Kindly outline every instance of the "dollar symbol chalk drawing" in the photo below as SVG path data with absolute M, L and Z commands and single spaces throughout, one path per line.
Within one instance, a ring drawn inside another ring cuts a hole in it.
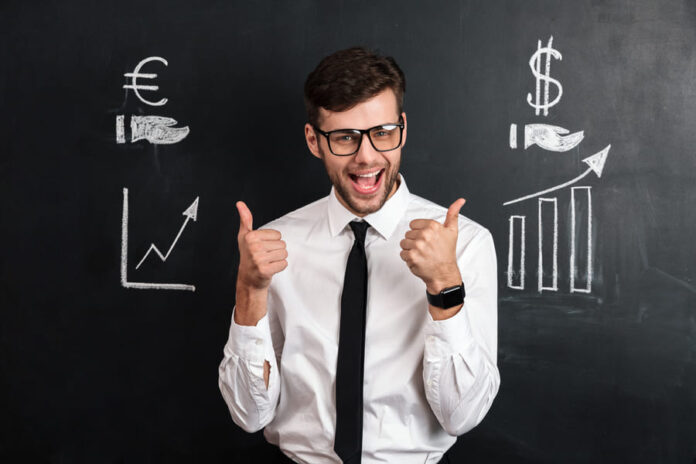
M 553 37 L 551 36 L 546 47 L 542 47 L 541 40 L 538 41 L 538 46 L 537 50 L 532 56 L 529 62 L 529 65 L 536 79 L 536 94 L 534 102 L 532 102 L 532 96 L 529 92 L 527 96 L 527 101 L 535 110 L 535 114 L 539 115 L 542 108 L 544 112 L 544 116 L 548 116 L 548 109 L 556 104 L 560 101 L 563 91 L 562 87 L 559 81 L 550 77 L 550 69 L 551 57 L 561 60 L 562 56 L 558 50 L 552 48 L 552 43 Z M 558 89 L 558 93 L 555 99 L 549 103 L 549 84 L 554 84 Z M 541 62 L 543 54 L 546 54 L 545 73 L 541 74 Z M 543 103 L 540 103 L 541 80 L 544 80 L 544 98 Z
M 124 76 L 132 78 L 132 83 L 129 85 L 123 85 L 123 88 L 129 89 L 127 88 L 133 89 L 136 96 L 144 103 L 153 106 L 162 106 L 168 101 L 167 98 L 163 98 L 156 102 L 152 102 L 144 98 L 140 95 L 139 90 L 150 90 L 154 91 L 160 88 L 156 85 L 141 85 L 137 84 L 137 78 L 153 79 L 157 77 L 157 74 L 151 73 L 139 73 L 142 66 L 151 61 L 157 61 L 162 62 L 166 67 L 169 63 L 163 58 L 156 56 L 152 56 L 140 61 L 132 73 L 125 73 Z

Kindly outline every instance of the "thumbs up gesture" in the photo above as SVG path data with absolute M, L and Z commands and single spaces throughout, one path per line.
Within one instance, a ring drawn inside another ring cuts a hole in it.
M 402 250 L 399 255 L 406 263 L 412 273 L 424 281 L 430 294 L 436 294 L 448 286 L 455 285 L 461 282 L 461 277 L 456 260 L 456 246 L 458 235 L 458 214 L 466 200 L 459 197 L 448 209 L 446 218 L 443 224 L 431 219 L 415 219 L 409 223 L 410 230 L 406 232 L 405 237 L 400 243 Z
M 281 238 L 281 233 L 276 230 L 268 229 L 252 230 L 253 217 L 249 209 L 243 201 L 238 201 L 236 205 L 240 218 L 240 225 L 238 235 L 238 242 L 240 253 L 240 262 L 238 276 L 238 283 L 254 290 L 264 290 L 270 286 L 272 276 L 286 268 L 288 264 L 286 259 L 288 255 L 285 242 Z

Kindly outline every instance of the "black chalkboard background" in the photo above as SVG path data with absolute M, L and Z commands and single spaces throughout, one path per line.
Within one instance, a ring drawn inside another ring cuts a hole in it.
M 394 56 L 406 73 L 409 134 L 401 168 L 411 191 L 447 207 L 460 195 L 468 200 L 461 212 L 489 228 L 495 236 L 500 278 L 499 341 L 500 392 L 487 418 L 453 447 L 454 462 L 609 462 L 692 463 L 696 457 L 696 176 L 696 1 L 596 1 L 327 2 L 323 1 L 261 2 L 77 2 L 3 2 L 0 8 L 0 242 L 0 462 L 100 463 L 249 462 L 264 441 L 261 433 L 249 435 L 234 426 L 217 387 L 217 370 L 230 321 L 238 261 L 236 200 L 248 202 L 256 227 L 329 193 L 330 184 L 322 163 L 310 155 L 303 140 L 302 84 L 322 56 L 358 43 Z M 506 207 L 503 202 L 565 182 L 588 168 L 581 160 L 610 144 L 611 148 L 601 179 L 592 174 L 582 181 L 592 187 L 594 279 L 591 294 L 569 292 L 569 189 L 559 190 L 558 291 L 536 291 L 536 199 Z M 178 144 L 116 143 L 115 119 L 121 115 L 157 115 L 171 117 L 191 132 Z M 563 98 L 546 115 L 535 115 L 525 98 L 536 86 L 528 63 L 538 44 L 550 38 L 563 58 L 551 63 L 551 75 L 563 84 Z M 509 147 L 508 134 L 510 124 L 546 123 L 586 132 L 582 144 L 566 153 Z M 527 289 L 507 289 L 508 220 L 511 214 L 527 215 Z M 129 280 L 194 283 L 196 291 L 126 289 L 120 285 L 123 188 L 129 191 Z M 158 91 L 145 94 L 150 99 L 169 98 L 166 106 L 150 108 L 122 87 L 139 61 L 152 55 L 166 58 L 168 66 L 151 62 L 142 71 L 157 73 Z M 152 256 L 138 271 L 133 268 L 152 242 L 165 252 L 185 219 L 181 213 L 199 196 L 198 220 L 189 222 L 166 263 Z

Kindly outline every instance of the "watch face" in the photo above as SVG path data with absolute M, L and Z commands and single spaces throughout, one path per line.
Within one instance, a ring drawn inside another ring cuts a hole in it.
M 451 287 L 446 289 L 441 292 L 443 303 L 443 308 L 446 309 L 463 303 L 463 298 L 462 285 Z

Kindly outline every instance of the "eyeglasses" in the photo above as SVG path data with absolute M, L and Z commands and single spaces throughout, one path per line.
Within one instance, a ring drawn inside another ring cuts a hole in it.
M 331 153 L 337 156 L 349 156 L 355 154 L 360 148 L 363 138 L 363 134 L 367 134 L 371 144 L 376 151 L 383 152 L 394 150 L 401 145 L 403 131 L 404 127 L 403 119 L 400 115 L 398 123 L 383 124 L 366 129 L 341 129 L 325 132 L 312 125 L 317 132 L 326 137 Z

